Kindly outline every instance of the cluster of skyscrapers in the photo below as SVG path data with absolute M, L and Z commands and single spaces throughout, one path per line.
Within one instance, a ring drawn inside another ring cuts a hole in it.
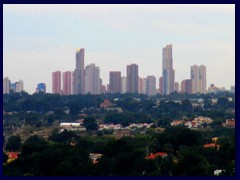
M 3 80 L 3 94 L 8 94 L 11 92 L 9 91 L 15 92 L 19 92 L 24 91 L 23 81 L 22 80 L 16 81 L 18 82 L 11 83 L 10 79 L 7 77 L 6 76 Z
M 162 49 L 162 75 L 159 79 L 157 88 L 157 81 L 155 76 L 149 75 L 145 78 L 139 77 L 139 66 L 136 64 L 131 64 L 126 66 L 126 77 L 121 75 L 121 71 L 109 71 L 109 84 L 105 85 L 102 84 L 102 80 L 100 77 L 100 68 L 93 63 L 85 66 L 85 52 L 84 48 L 78 49 L 75 56 L 76 62 L 76 68 L 72 71 L 68 71 L 64 72 L 58 71 L 52 72 L 52 93 L 55 94 L 67 95 L 74 94 L 91 94 L 114 93 L 137 93 L 146 94 L 150 96 L 158 94 L 167 95 L 175 91 L 181 93 L 187 93 L 191 94 L 200 93 L 206 93 L 206 66 L 202 65 L 198 66 L 194 65 L 190 67 L 190 79 L 184 79 L 180 84 L 175 81 L 175 71 L 173 68 L 173 60 L 172 45 L 170 44 Z M 19 92 L 23 91 L 23 82 L 21 79 L 19 82 L 11 83 L 9 79 L 6 76 L 3 80 L 3 93 L 9 93 L 11 89 L 15 92 Z M 36 92 L 46 92 L 46 84 L 44 83 L 37 84 Z
M 182 93 L 206 93 L 206 66 L 202 65 L 199 66 L 195 65 L 191 66 L 190 78 L 182 81 L 180 86 L 178 82 L 175 82 L 175 71 L 173 68 L 172 45 L 170 44 L 162 49 L 162 75 L 159 79 L 158 87 L 157 89 L 156 82 L 156 76 L 150 75 L 145 78 L 140 78 L 138 72 L 139 68 L 137 64 L 131 64 L 126 66 L 126 77 L 121 76 L 121 71 L 109 71 L 109 82 L 106 86 L 102 84 L 102 80 L 100 77 L 100 68 L 94 64 L 90 64 L 84 67 L 85 55 L 85 50 L 82 48 L 76 51 L 76 66 L 73 72 L 69 71 L 63 72 L 57 71 L 52 73 L 52 93 L 59 94 L 67 95 L 74 94 L 83 94 L 120 93 L 139 93 L 146 94 L 150 96 L 158 93 L 163 95 L 167 95 L 175 91 Z

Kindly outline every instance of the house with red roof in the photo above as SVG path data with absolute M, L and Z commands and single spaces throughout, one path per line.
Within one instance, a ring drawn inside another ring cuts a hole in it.
M 154 159 L 158 157 L 167 157 L 167 153 L 165 152 L 158 152 L 154 154 L 152 152 L 151 155 L 148 156 L 147 159 Z

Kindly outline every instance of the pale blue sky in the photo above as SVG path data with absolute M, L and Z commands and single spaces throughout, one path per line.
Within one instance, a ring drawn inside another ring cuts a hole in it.
M 75 64 L 75 51 L 79 48 L 85 48 L 85 65 L 93 63 L 100 67 L 100 73 L 104 84 L 108 83 L 109 70 L 120 70 L 125 77 L 127 64 L 135 63 L 139 65 L 139 73 L 140 77 L 145 77 L 148 75 L 154 75 L 159 78 L 162 72 L 162 48 L 167 44 L 173 44 L 173 64 L 176 74 L 175 79 L 179 82 L 190 77 L 190 66 L 194 64 L 207 66 L 207 87 L 213 82 L 216 86 L 229 88 L 230 86 L 235 84 L 235 5 L 3 5 L 3 77 L 8 76 L 13 82 L 22 79 L 24 82 L 24 88 L 30 93 L 34 93 L 37 83 L 44 82 L 47 84 L 47 91 L 51 93 L 51 73 L 56 70 L 65 71 L 69 70 L 73 71 Z

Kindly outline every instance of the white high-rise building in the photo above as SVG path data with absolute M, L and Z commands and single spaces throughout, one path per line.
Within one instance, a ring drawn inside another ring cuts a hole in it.
M 192 67 L 191 65 L 191 72 L 192 88 L 192 92 L 193 94 L 198 93 L 204 93 L 205 95 L 206 91 L 206 66 L 202 65 L 198 66 L 197 65 L 193 65 Z
M 122 94 L 126 93 L 127 89 L 127 77 L 121 77 L 121 92 Z
M 148 96 L 152 96 L 156 95 L 156 80 L 155 76 L 147 76 L 146 81 L 146 93 Z
M 100 94 L 101 90 L 100 70 L 98 66 L 95 66 L 95 64 L 91 64 L 87 66 L 86 65 L 85 72 L 85 93 L 88 94 L 88 93 L 93 94 Z
M 77 50 L 76 55 L 76 67 L 73 73 L 73 83 L 72 81 L 73 87 L 73 91 L 72 89 L 73 94 L 84 94 L 85 86 L 84 88 L 85 83 L 85 79 L 84 74 L 85 76 L 84 69 L 84 58 L 85 52 L 84 48 L 80 48 L 82 49 Z
M 10 81 L 8 77 L 5 77 L 3 80 L 3 94 L 9 94 L 10 90 Z
M 163 94 L 166 95 L 170 94 L 170 93 L 174 92 L 175 73 L 175 72 L 173 68 L 172 48 L 172 47 L 171 43 L 170 45 L 168 45 L 162 49 L 162 68 L 163 86 Z

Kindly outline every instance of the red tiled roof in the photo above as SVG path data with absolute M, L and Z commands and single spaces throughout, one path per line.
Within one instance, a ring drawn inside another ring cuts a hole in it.
M 9 158 L 11 159 L 15 159 L 18 158 L 19 153 L 17 152 L 9 152 L 7 153 Z
M 154 154 L 151 154 L 151 155 L 146 158 L 148 159 L 154 159 L 158 156 L 162 157 L 167 156 L 167 153 L 165 152 L 158 152 Z
M 211 144 L 206 144 L 205 143 L 204 148 L 208 148 L 213 147 L 214 148 L 215 147 L 219 148 L 220 146 L 220 145 L 213 143 L 209 143 Z

